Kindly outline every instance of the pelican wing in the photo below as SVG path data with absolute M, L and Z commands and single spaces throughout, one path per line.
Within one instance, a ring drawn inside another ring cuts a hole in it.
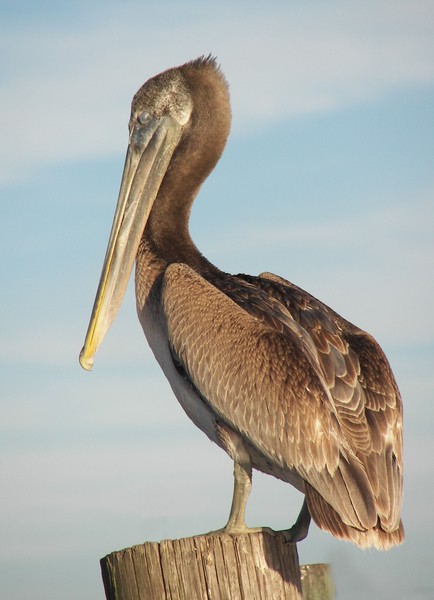
M 172 351 L 183 366 L 191 381 L 222 421 L 245 438 L 272 463 L 283 469 L 295 469 L 319 497 L 324 499 L 347 525 L 363 530 L 376 526 L 380 510 L 376 498 L 381 473 L 375 461 L 369 461 L 366 457 L 382 455 L 385 446 L 378 443 L 375 451 L 364 407 L 366 394 L 359 381 L 361 369 L 355 353 L 341 337 L 330 315 L 318 309 L 296 320 L 281 299 L 258 286 L 254 279 L 225 277 L 209 282 L 186 265 L 174 263 L 166 270 L 163 287 L 163 305 Z M 383 518 L 391 520 L 390 499 Z M 376 473 L 372 483 L 369 470 Z M 331 360 L 318 356 L 331 354 Z M 388 527 L 397 528 L 396 521 Z
M 388 361 L 377 342 L 368 334 L 341 317 L 327 306 L 306 292 L 282 278 L 270 273 L 263 273 L 256 281 L 258 287 L 280 302 L 303 327 L 317 348 L 317 362 L 332 396 L 342 430 L 367 472 L 382 518 L 382 525 L 393 529 L 398 525 L 402 499 L 402 478 L 403 466 L 402 443 L 402 402 L 398 387 Z
M 282 278 L 270 273 L 264 273 L 258 278 L 245 278 L 285 306 L 295 320 L 301 324 L 317 348 L 317 364 L 323 374 L 334 403 L 343 434 L 361 462 L 368 477 L 370 486 L 374 495 L 376 508 L 383 529 L 390 532 L 400 530 L 395 538 L 403 540 L 403 529 L 400 520 L 403 480 L 402 431 L 402 403 L 399 391 L 389 363 L 377 342 L 369 335 L 341 317 L 327 306 L 306 292 Z

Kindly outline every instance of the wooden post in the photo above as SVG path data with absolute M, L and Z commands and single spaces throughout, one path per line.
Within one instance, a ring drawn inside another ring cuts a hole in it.
M 335 596 L 334 586 L 330 566 L 327 564 L 322 563 L 318 564 L 314 564 L 302 565 L 300 568 L 303 600 L 333 600 Z
M 302 600 L 300 571 L 296 546 L 285 543 L 282 534 L 272 535 L 265 532 L 244 535 L 232 536 L 225 534 L 192 537 L 176 540 L 166 540 L 159 543 L 148 543 L 112 553 L 101 560 L 102 573 L 107 600 Z M 320 600 L 328 600 L 327 596 Z

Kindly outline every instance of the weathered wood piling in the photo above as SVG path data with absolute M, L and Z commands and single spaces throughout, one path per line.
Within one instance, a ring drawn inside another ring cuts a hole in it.
M 328 565 L 310 565 L 299 568 L 297 546 L 285 543 L 282 534 L 254 533 L 235 536 L 225 534 L 197 536 L 175 540 L 166 540 L 159 543 L 149 542 L 109 554 L 101 560 L 102 575 L 107 600 L 333 600 L 333 588 Z

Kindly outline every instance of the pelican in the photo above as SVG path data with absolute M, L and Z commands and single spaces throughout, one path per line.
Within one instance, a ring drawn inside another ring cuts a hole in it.
M 402 436 L 402 401 L 390 366 L 377 341 L 304 290 L 273 273 L 230 275 L 218 269 L 202 255 L 190 237 L 188 224 L 191 206 L 201 186 L 220 158 L 230 130 L 231 114 L 227 82 L 213 57 L 202 57 L 149 79 L 133 97 L 129 126 L 129 141 L 116 211 L 80 362 L 83 368 L 91 370 L 95 353 L 119 310 L 135 260 L 135 285 L 138 316 L 151 349 L 188 417 L 234 461 L 234 490 L 229 519 L 222 531 L 235 535 L 266 528 L 249 529 L 245 523 L 245 510 L 254 468 L 289 483 L 305 495 L 296 523 L 285 532 L 290 544 L 306 537 L 311 518 L 320 528 L 362 547 L 385 549 L 403 542 L 404 532 L 400 517 L 403 479 Z

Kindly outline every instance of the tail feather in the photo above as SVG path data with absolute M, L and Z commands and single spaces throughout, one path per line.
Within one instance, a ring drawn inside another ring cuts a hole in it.
M 380 550 L 386 550 L 393 546 L 401 544 L 404 540 L 404 528 L 401 520 L 396 529 L 388 531 L 384 529 L 379 518 L 375 527 L 364 530 L 358 529 L 344 523 L 339 515 L 322 497 L 315 489 L 306 482 L 305 485 L 306 499 L 309 511 L 314 521 L 320 528 L 329 532 L 338 538 L 350 541 L 362 548 L 374 547 Z

